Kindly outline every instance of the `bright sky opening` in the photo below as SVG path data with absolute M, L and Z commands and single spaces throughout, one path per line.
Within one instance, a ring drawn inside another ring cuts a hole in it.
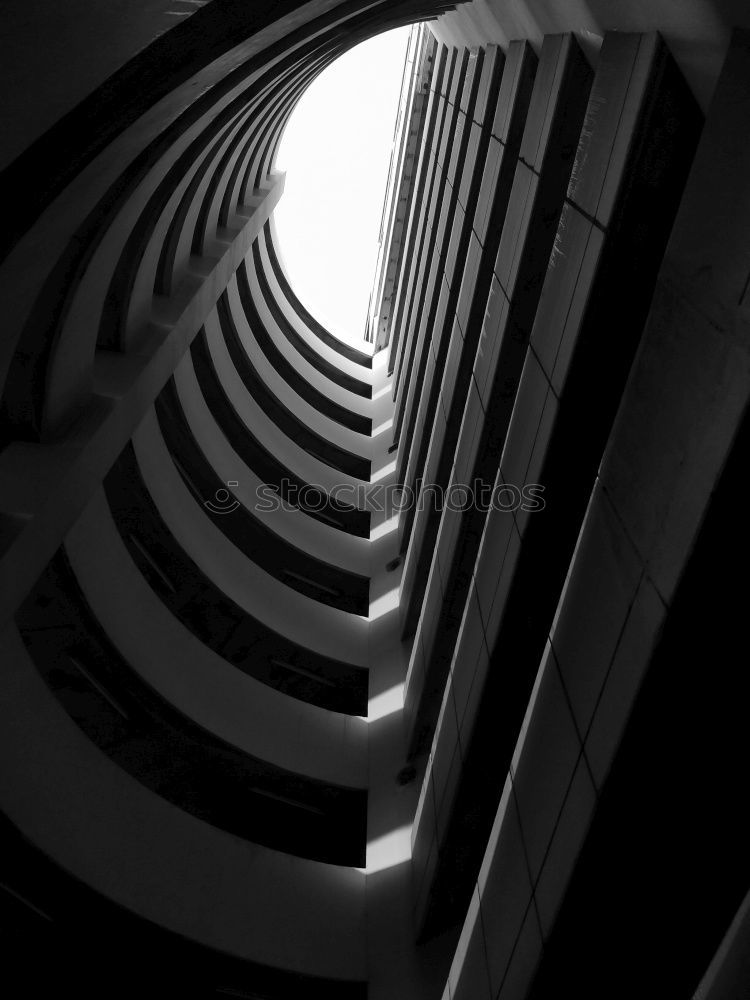
M 362 344 L 377 259 L 381 219 L 410 28 L 404 27 L 379 35 L 351 49 L 320 74 L 306 91 L 287 125 L 277 156 L 277 169 L 287 171 L 285 191 L 274 213 L 280 251 L 294 291 L 313 315 L 336 336 L 350 343 Z

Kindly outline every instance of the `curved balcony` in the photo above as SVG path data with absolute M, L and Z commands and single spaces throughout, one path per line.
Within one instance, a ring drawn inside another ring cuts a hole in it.
M 97 747 L 128 773 L 165 800 L 209 824 L 250 841 L 305 858 L 343 865 L 364 865 L 367 790 L 339 786 L 280 768 L 269 760 L 255 757 L 204 729 L 166 702 L 131 669 L 91 612 L 65 554 L 59 552 L 19 612 L 16 620 L 23 640 L 39 672 L 72 719 Z

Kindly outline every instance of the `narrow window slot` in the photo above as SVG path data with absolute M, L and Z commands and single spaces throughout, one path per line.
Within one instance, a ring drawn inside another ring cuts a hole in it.
M 269 661 L 273 664 L 315 681 L 320 684 L 330 687 L 336 687 L 335 682 L 329 679 L 316 674 L 304 668 L 271 656 Z
M 172 460 L 179 473 L 197 499 L 202 500 L 202 493 L 197 488 L 191 476 L 186 471 L 182 463 L 172 454 Z
M 11 887 L 0 881 L 0 889 L 8 895 L 19 902 L 35 914 L 50 923 L 54 922 L 53 918 Z
M 267 798 L 292 807 L 301 809 L 320 816 L 325 816 L 325 811 L 317 807 L 287 797 L 282 795 L 259 788 L 255 786 L 249 789 L 253 794 Z
M 134 534 L 130 532 L 129 536 L 130 540 L 153 570 L 159 577 L 172 594 L 177 595 L 177 590 L 169 579 L 160 568 L 146 548 Z
M 336 597 L 340 596 L 341 592 L 316 581 L 310 579 L 300 574 L 288 569 L 283 572 L 287 576 L 297 580 L 307 585 Z
M 129 715 L 118 702 L 90 673 L 76 657 L 68 653 L 67 657 L 70 662 L 86 680 L 92 688 L 94 688 L 126 721 L 130 721 Z
M 308 514 L 337 528 L 342 528 L 342 522 L 336 520 L 324 514 L 317 510 L 309 510 L 301 505 L 298 509 Z

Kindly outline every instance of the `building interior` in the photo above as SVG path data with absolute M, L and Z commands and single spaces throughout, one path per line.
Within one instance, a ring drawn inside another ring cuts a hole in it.
M 8 995 L 306 1000 L 633 1000 L 741 1000 L 750 996 L 750 830 L 746 635 L 748 532 L 743 483 L 750 437 L 750 7 L 740 0 L 139 0 L 9 0 L 3 5 L 0 450 L 0 838 L 0 905 Z M 273 219 L 286 181 L 275 160 L 284 129 L 307 87 L 343 53 L 380 32 L 411 25 L 369 315 L 358 347 L 336 337 L 312 315 L 287 274 Z

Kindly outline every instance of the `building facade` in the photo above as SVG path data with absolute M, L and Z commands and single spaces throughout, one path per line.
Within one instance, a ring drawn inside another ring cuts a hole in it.
M 0 285 L 4 312 L 0 471 L 3 678 L 0 785 L 6 973 L 30 992 L 66 989 L 83 996 L 504 1000 L 646 996 L 734 1000 L 750 988 L 750 923 L 744 627 L 747 533 L 742 486 L 749 430 L 750 37 L 744 5 L 727 2 L 425 2 L 187 3 L 9 8 Z M 273 163 L 283 129 L 307 85 L 342 52 L 380 31 L 412 24 L 367 328 L 360 349 L 339 342 L 300 303 L 285 271 L 272 216 L 285 184 Z

